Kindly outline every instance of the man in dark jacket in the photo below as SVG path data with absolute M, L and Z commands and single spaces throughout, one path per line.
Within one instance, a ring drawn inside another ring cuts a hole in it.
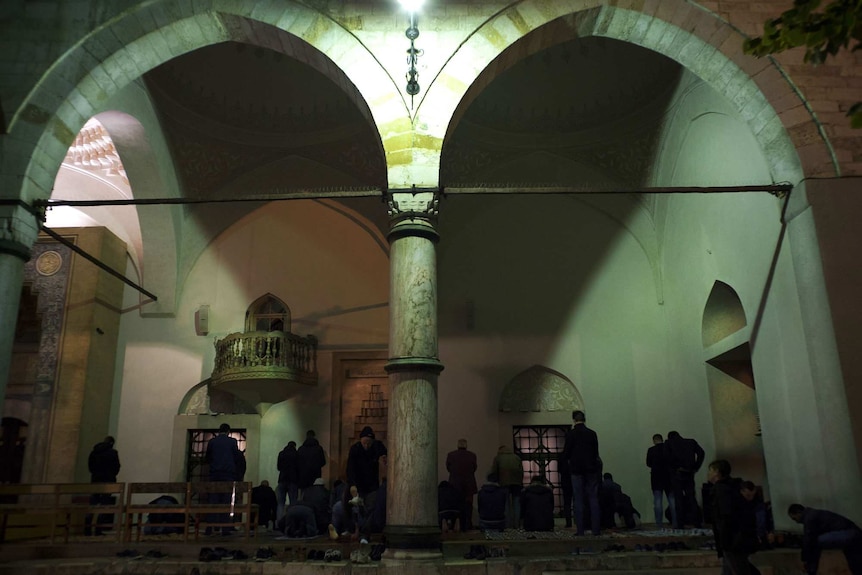
M 480 523 L 481 530 L 503 531 L 506 526 L 506 503 L 508 499 L 508 490 L 500 485 L 497 475 L 492 473 L 487 476 L 487 481 L 478 492 L 478 512 Z
M 703 464 L 705 453 L 695 439 L 683 438 L 677 431 L 670 431 L 666 441 L 668 459 L 671 470 L 671 482 L 676 512 L 676 519 L 673 527 L 680 530 L 686 524 L 691 524 L 697 528 L 701 528 L 701 519 L 696 498 L 694 476 Z
M 221 423 L 218 433 L 208 443 L 204 460 L 209 464 L 209 474 L 208 478 L 210 482 L 242 481 L 246 471 L 246 461 L 243 453 L 239 450 L 237 440 L 229 436 L 231 429 L 229 424 Z M 210 494 L 214 504 L 226 504 L 230 502 L 230 492 Z M 216 514 L 209 517 L 209 522 L 225 524 L 229 522 L 229 514 Z M 229 527 L 223 527 L 222 531 L 228 533 L 234 530 Z M 208 526 L 205 533 L 210 534 L 213 530 Z
M 717 460 L 710 463 L 708 470 L 708 482 L 713 485 L 712 498 L 712 513 L 713 529 L 718 557 L 722 559 L 724 573 L 731 573 L 735 575 L 759 575 L 759 571 L 750 563 L 748 558 L 757 548 L 757 541 L 755 519 L 740 492 L 741 480 L 731 478 L 731 466 L 727 460 Z
M 443 533 L 450 531 L 456 531 L 456 524 L 461 528 L 464 526 L 459 522 L 462 515 L 463 499 L 461 492 L 450 481 L 441 481 L 438 485 L 438 524 Z
M 269 527 L 271 522 L 274 529 L 277 519 L 276 515 L 277 503 L 277 498 L 276 494 L 270 486 L 268 480 L 263 480 L 260 484 L 252 489 L 251 503 L 258 505 L 258 525 Z
M 446 468 L 449 472 L 449 483 L 461 493 L 462 501 L 460 519 L 461 531 L 472 530 L 473 499 L 478 490 L 475 475 L 477 468 L 477 458 L 475 453 L 467 449 L 467 439 L 458 439 L 457 450 L 448 453 L 446 461 Z
M 379 488 L 379 463 L 382 457 L 385 463 L 387 452 L 385 445 L 381 442 L 376 440 L 372 427 L 366 426 L 361 431 L 359 441 L 351 447 L 348 454 L 346 475 L 348 484 L 352 484 L 356 486 L 360 496 L 364 499 L 368 495 Z
M 646 464 L 650 469 L 650 480 L 653 497 L 655 523 L 657 528 L 662 528 L 664 516 L 663 495 L 667 497 L 668 503 L 671 511 L 672 525 L 678 524 L 674 497 L 672 491 L 670 463 L 668 459 L 667 449 L 661 434 L 654 434 L 653 439 L 653 445 L 648 450 L 646 458 Z
M 316 437 L 314 430 L 308 430 L 303 445 L 299 448 L 297 453 L 298 475 L 298 486 L 301 491 L 313 485 L 315 480 L 322 477 L 322 469 L 326 464 L 326 456 L 322 447 Z
M 276 519 L 280 519 L 284 513 L 285 507 L 287 502 L 294 503 L 298 501 L 298 464 L 296 442 L 290 441 L 278 455 L 277 464 L 277 468 L 279 472 L 277 490 L 276 488 L 277 500 L 277 504 Z
M 585 425 L 585 415 L 583 411 L 577 410 L 572 412 L 573 426 L 565 435 L 564 456 L 568 459 L 572 476 L 573 494 L 577 535 L 585 535 L 584 511 L 585 499 L 589 502 L 592 534 L 596 536 L 600 534 L 600 522 L 601 518 L 598 497 L 598 491 L 600 472 L 600 462 L 598 441 L 596 433 Z
M 821 553 L 822 549 L 841 549 L 844 553 L 851 575 L 862 575 L 862 531 L 852 520 L 830 511 L 805 507 L 795 502 L 788 508 L 788 514 L 792 520 L 803 525 L 802 560 L 806 573 L 813 575 L 817 573 Z
M 522 514 L 525 531 L 554 531 L 554 496 L 553 491 L 547 484 L 542 476 L 533 476 L 530 485 L 525 488 L 522 498 Z
M 95 445 L 88 458 L 88 468 L 91 474 L 91 483 L 115 483 L 121 466 L 119 460 L 117 451 L 114 447 L 115 439 L 111 436 L 107 436 L 103 441 Z M 94 533 L 101 536 L 104 531 L 103 526 L 113 524 L 114 518 L 113 514 L 99 514 L 97 518 L 97 524 L 94 531 L 92 527 L 93 515 L 88 513 L 85 518 L 85 535 Z M 115 502 L 110 494 L 93 494 L 90 498 L 90 505 L 110 505 Z
M 331 522 L 330 493 L 326 487 L 322 478 L 317 478 L 312 485 L 302 491 L 301 501 L 312 508 L 314 512 L 316 525 L 319 534 L 325 533 L 328 526 Z

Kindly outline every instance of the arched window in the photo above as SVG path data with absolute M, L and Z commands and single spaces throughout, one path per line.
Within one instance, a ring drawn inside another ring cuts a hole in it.
M 289 308 L 280 300 L 271 294 L 266 294 L 251 304 L 246 314 L 246 332 L 257 331 L 268 332 L 275 331 L 290 332 L 291 326 L 291 317 Z

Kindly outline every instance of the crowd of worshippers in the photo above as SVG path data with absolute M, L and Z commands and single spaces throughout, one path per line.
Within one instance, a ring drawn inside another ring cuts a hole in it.
M 381 533 L 385 525 L 387 481 L 380 477 L 380 466 L 386 464 L 387 450 L 385 444 L 376 439 L 372 427 L 366 426 L 361 430 L 359 440 L 349 449 L 346 467 L 346 481 L 336 480 L 331 490 L 327 488 L 322 476 L 322 470 L 327 462 L 325 453 L 312 429 L 307 432 L 305 441 L 297 448 L 296 442 L 290 441 L 279 454 L 277 460 L 278 484 L 274 493 L 270 487 L 258 497 L 253 494 L 253 502 L 259 505 L 259 524 L 264 525 L 273 524 L 274 528 L 290 538 L 307 538 L 327 534 L 332 540 L 344 536 L 367 542 L 373 533 Z

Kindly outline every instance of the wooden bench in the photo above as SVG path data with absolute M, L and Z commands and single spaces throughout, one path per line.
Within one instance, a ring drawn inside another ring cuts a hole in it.
M 126 504 L 125 541 L 131 541 L 133 530 L 136 530 L 136 540 L 140 541 L 148 525 L 152 527 L 152 514 L 182 515 L 182 521 L 159 521 L 156 525 L 167 528 L 177 528 L 182 530 L 183 540 L 188 542 L 191 498 L 191 483 L 179 482 L 171 482 L 165 483 L 149 482 L 147 483 L 129 483 L 126 492 Z M 138 500 L 143 497 L 149 500 L 157 499 L 163 495 L 169 495 L 175 497 L 179 503 L 175 504 L 167 503 L 163 504 L 143 503 Z
M 64 531 L 64 542 L 68 542 L 70 533 L 75 525 L 80 524 L 82 531 L 86 529 L 88 520 L 90 529 L 101 529 L 108 527 L 115 530 L 119 542 L 121 535 L 121 515 L 123 511 L 123 497 L 125 485 L 121 483 L 100 484 L 82 483 L 70 484 L 0 484 L 0 541 L 5 541 L 10 516 L 21 516 L 33 518 L 41 516 L 48 521 L 18 523 L 11 527 L 18 529 L 47 529 L 51 544 L 55 541 L 57 528 L 62 527 Z M 100 496 L 110 502 L 101 505 L 94 496 Z M 101 516 L 111 515 L 111 521 L 103 522 Z
M 190 509 L 195 527 L 195 540 L 199 537 L 201 530 L 233 528 L 240 524 L 244 527 L 246 540 L 256 531 L 255 526 L 257 506 L 251 504 L 252 488 L 252 482 L 227 482 L 199 482 L 190 484 L 190 490 L 192 502 Z M 227 502 L 216 502 L 213 496 L 221 494 Z M 237 521 L 238 516 L 242 521 Z

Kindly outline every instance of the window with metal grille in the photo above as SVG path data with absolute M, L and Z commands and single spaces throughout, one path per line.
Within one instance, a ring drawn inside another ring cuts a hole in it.
M 565 425 L 553 426 L 513 426 L 513 439 L 515 453 L 521 458 L 523 466 L 523 482 L 525 486 L 529 484 L 533 476 L 540 475 L 552 486 L 555 500 L 555 512 L 559 513 L 562 508 L 562 494 L 560 482 L 568 478 L 561 478 L 558 468 L 558 459 L 564 448 L 565 434 L 569 427 Z
M 205 460 L 207 446 L 210 440 L 218 434 L 218 429 L 189 429 L 188 436 L 186 470 L 186 481 L 194 482 L 207 481 L 209 474 L 209 467 Z M 237 440 L 239 449 L 244 455 L 246 450 L 246 429 L 232 429 L 228 435 Z

